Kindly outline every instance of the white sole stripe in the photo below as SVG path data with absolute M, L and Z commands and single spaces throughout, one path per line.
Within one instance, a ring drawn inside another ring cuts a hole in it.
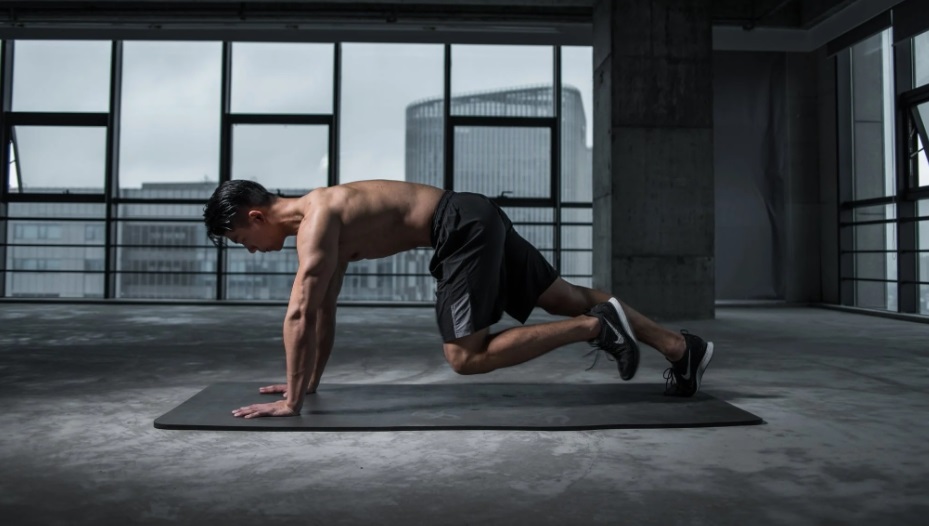
M 625 315 L 620 302 L 615 298 L 610 297 L 609 302 L 617 313 L 623 328 L 632 339 L 637 343 L 637 339 Z
M 714 344 L 711 342 L 706 342 L 707 346 L 705 354 L 698 367 L 696 374 L 696 386 L 697 390 L 699 390 L 703 374 L 713 356 L 714 348 Z

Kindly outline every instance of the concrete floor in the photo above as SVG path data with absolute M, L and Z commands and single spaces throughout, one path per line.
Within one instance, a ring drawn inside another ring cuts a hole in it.
M 152 421 L 215 380 L 280 381 L 284 373 L 280 331 L 283 307 L 230 307 L 6 304 L 0 304 L 0 522 L 4 524 L 427 524 L 626 524 L 923 524 L 929 510 L 929 325 L 816 309 L 774 308 L 722 308 L 716 320 L 676 324 L 715 341 L 717 354 L 705 378 L 704 390 L 766 419 L 766 425 L 748 427 L 570 432 L 484 432 L 281 433 L 168 431 L 153 429 Z M 586 344 L 562 349 L 527 364 L 481 377 L 457 377 L 444 362 L 430 309 L 341 308 L 337 344 L 323 381 L 355 383 L 530 381 L 591 383 L 618 380 L 613 363 L 603 360 L 589 373 Z M 663 358 L 647 349 L 636 382 L 662 383 Z

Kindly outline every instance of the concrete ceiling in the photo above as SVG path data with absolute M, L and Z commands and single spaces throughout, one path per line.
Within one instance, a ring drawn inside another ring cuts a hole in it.
M 566 23 L 589 23 L 594 0 L 367 0 L 360 2 L 345 0 L 251 0 L 245 1 L 211 0 L 167 1 L 153 0 L 23 0 L 17 1 L 0 1 L 0 22 L 12 23 L 49 22 L 71 22 L 80 20 L 163 23 L 182 21 L 217 21 L 247 23 L 251 21 L 275 21 L 284 19 L 296 22 L 319 20 L 392 23 L 456 20 L 460 22 L 536 22 L 544 20 Z M 761 27 L 808 28 L 855 1 L 853 0 L 708 0 L 711 4 L 715 24 Z

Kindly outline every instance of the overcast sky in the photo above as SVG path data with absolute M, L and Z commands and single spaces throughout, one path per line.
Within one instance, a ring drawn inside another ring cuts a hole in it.
M 122 187 L 138 187 L 142 182 L 215 181 L 218 175 L 221 44 L 216 42 L 125 42 L 124 51 L 120 162 Z M 371 44 L 343 44 L 342 108 L 340 168 L 343 182 L 371 178 L 404 178 L 405 108 L 414 101 L 443 96 L 443 45 Z M 332 109 L 333 46 L 329 44 L 264 44 L 242 43 L 233 45 L 232 111 L 247 113 L 330 113 Z M 14 111 L 108 111 L 110 42 L 21 41 L 16 43 L 14 97 Z M 328 163 L 326 127 L 292 126 L 237 126 L 234 132 L 233 177 L 256 179 L 271 187 L 310 188 L 323 184 Z M 40 129 L 18 128 L 18 147 L 26 186 L 102 187 L 104 133 L 99 129 L 78 128 Z M 552 54 L 551 47 L 503 46 L 453 46 L 453 94 L 552 83 Z M 590 48 L 563 48 L 563 81 L 581 90 L 586 113 L 588 144 L 592 144 L 592 58 Z

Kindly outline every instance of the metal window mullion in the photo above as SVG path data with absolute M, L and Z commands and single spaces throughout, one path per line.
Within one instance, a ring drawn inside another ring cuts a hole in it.
M 445 190 L 452 190 L 454 187 L 454 168 L 453 164 L 454 144 L 454 130 L 451 119 L 451 103 L 452 61 L 451 44 L 445 44 L 444 49 L 445 58 L 444 63 L 443 108 L 444 166 L 444 172 L 443 185 Z
M 251 125 L 324 125 L 331 126 L 333 119 L 332 114 L 271 114 L 249 113 L 226 113 L 227 124 L 232 125 L 244 124 Z
M 219 165 L 219 184 L 231 180 L 232 144 L 232 124 L 230 120 L 231 96 L 232 43 L 224 40 L 222 48 L 221 81 L 221 109 Z M 221 246 L 216 248 L 216 300 L 223 300 L 226 296 L 224 278 L 226 257 L 225 256 L 225 247 Z
M 333 186 L 339 183 L 340 179 L 339 166 L 339 157 L 340 153 L 339 146 L 340 133 L 341 99 L 341 82 L 342 46 L 341 42 L 334 43 L 333 78 L 333 102 L 329 127 L 329 148 L 328 171 L 328 186 Z
M 110 98 L 106 142 L 106 162 L 104 188 L 105 212 L 104 243 L 104 287 L 103 296 L 105 300 L 115 297 L 116 291 L 115 273 L 116 267 L 116 246 L 118 239 L 117 222 L 118 212 L 114 199 L 119 190 L 118 174 L 119 164 L 119 147 L 121 103 L 122 57 L 122 41 L 113 41 L 111 51 L 110 86 Z
M 109 112 L 15 112 L 11 111 L 6 113 L 6 122 L 12 126 L 46 126 L 69 127 L 104 127 L 108 125 L 110 116 Z
M 919 272 L 918 237 L 917 209 L 916 202 L 905 199 L 908 192 L 918 184 L 915 175 L 916 161 L 909 156 L 910 144 L 910 128 L 914 123 L 910 114 L 910 107 L 903 104 L 901 95 L 909 91 L 913 84 L 914 73 L 913 52 L 912 46 L 895 46 L 893 55 L 895 98 L 896 104 L 894 110 L 897 134 L 895 142 L 897 157 L 895 165 L 897 189 L 896 223 L 897 275 L 897 311 L 904 313 L 919 313 L 919 290 L 918 277 Z
M 7 215 L 9 179 L 10 173 L 9 145 L 11 128 L 7 122 L 6 117 L 12 106 L 13 61 L 15 44 L 13 40 L 3 40 L 2 45 L 2 71 L 0 71 L 0 213 L 5 219 Z M 6 244 L 7 240 L 7 220 L 0 220 L 0 241 L 3 245 L 0 249 L 0 277 L 0 298 L 7 296 L 6 285 L 6 280 L 8 269 L 6 264 L 7 256 Z
M 562 168 L 561 163 L 562 105 L 561 46 L 553 46 L 554 80 L 553 92 L 554 116 L 555 124 L 552 130 L 550 159 L 551 196 L 554 200 L 554 221 L 553 256 L 555 269 L 560 273 L 562 268 L 561 261 L 561 186 Z

